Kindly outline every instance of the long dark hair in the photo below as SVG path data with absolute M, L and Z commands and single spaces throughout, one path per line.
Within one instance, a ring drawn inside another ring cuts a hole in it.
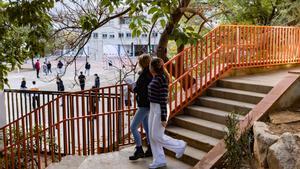
M 151 68 L 156 74 L 161 75 L 164 73 L 163 67 L 163 63 L 162 59 L 158 58 L 155 58 L 151 60 L 151 64 L 150 66 Z
M 166 81 L 167 80 L 168 81 L 167 75 L 164 68 L 164 63 L 162 59 L 160 58 L 154 58 L 153 60 L 152 58 L 150 65 L 150 69 L 151 69 L 158 75 L 160 75 L 164 77 Z

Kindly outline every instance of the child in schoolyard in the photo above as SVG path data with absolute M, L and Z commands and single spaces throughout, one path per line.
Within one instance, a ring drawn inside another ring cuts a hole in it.
M 26 90 L 27 89 L 26 82 L 25 78 L 22 78 L 20 89 L 22 90 Z
M 37 60 L 35 64 L 35 67 L 37 78 L 40 78 L 39 74 L 40 72 L 40 68 L 41 68 L 39 60 Z
M 64 73 L 63 70 L 63 64 L 61 60 L 60 59 L 57 65 L 58 71 L 59 76 L 60 75 Z
M 94 86 L 95 88 L 99 88 L 100 86 L 100 76 L 99 78 L 98 74 L 94 74 L 95 78 L 95 85 Z
M 57 90 L 60 91 L 64 91 L 65 90 L 64 85 L 62 80 L 58 75 L 57 77 L 57 81 L 56 82 L 57 86 Z
M 86 62 L 85 67 L 85 73 L 88 77 L 90 74 L 90 72 L 91 66 L 89 62 Z
M 48 61 L 47 64 L 47 72 L 48 74 L 52 73 L 52 69 L 51 68 L 52 66 L 50 61 Z
M 148 97 L 148 86 L 152 79 L 152 75 L 149 70 L 149 66 L 151 59 L 150 55 L 145 54 L 140 56 L 139 55 L 138 61 L 139 65 L 142 69 L 142 71 L 134 86 L 132 84 L 128 84 L 130 90 L 137 94 L 137 98 L 136 96 L 137 101 L 138 109 L 134 116 L 130 127 L 132 134 L 133 134 L 136 145 L 136 149 L 133 155 L 129 157 L 129 160 L 136 160 L 140 158 L 153 156 L 152 155 L 152 153 L 150 145 L 148 125 L 148 119 L 150 107 L 150 103 Z M 142 122 L 143 126 L 143 127 L 146 133 L 148 147 L 145 153 L 144 152 L 142 146 L 141 136 L 138 130 L 139 127 Z
M 39 89 L 36 84 L 36 81 L 32 81 L 32 85 L 30 89 L 32 91 L 34 91 L 32 98 L 32 105 L 34 109 L 40 106 L 40 99 L 39 94 L 34 93 L 40 90 Z
M 163 63 L 164 64 L 163 60 L 159 58 L 156 58 L 151 61 L 150 66 L 150 71 L 153 76 L 153 78 L 148 87 L 148 93 L 150 102 L 149 125 L 150 143 L 153 155 L 153 162 L 149 166 L 150 169 L 158 168 L 166 166 L 166 162 L 167 163 L 163 148 L 165 148 L 176 153 L 176 158 L 180 158 L 184 153 L 187 143 L 182 140 L 178 140 L 170 137 L 164 134 L 165 128 L 167 125 L 167 112 L 168 90 L 168 79 L 164 71 Z
M 47 66 L 46 62 L 44 62 L 42 66 L 43 71 L 44 75 L 48 76 L 46 75 L 48 75 Z
M 83 91 L 85 87 L 85 83 L 86 77 L 84 76 L 82 71 L 81 70 L 79 77 L 78 78 L 81 90 Z
M 125 87 L 124 88 L 124 92 L 123 90 L 125 106 L 127 106 L 131 107 L 132 105 L 131 101 L 132 97 L 132 96 L 131 92 L 127 86 Z M 123 81 L 126 81 L 124 82 L 128 84 L 128 86 L 132 85 L 130 86 L 134 85 L 134 81 L 132 79 L 128 78 L 127 78 Z

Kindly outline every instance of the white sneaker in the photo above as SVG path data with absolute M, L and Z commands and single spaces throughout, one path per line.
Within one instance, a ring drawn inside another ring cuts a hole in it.
M 156 163 L 152 163 L 149 165 L 149 169 L 154 169 L 162 167 L 166 167 L 166 163 L 154 164 Z
M 175 156 L 177 157 L 175 158 L 181 158 L 183 155 L 185 151 L 187 144 L 187 143 L 183 141 L 184 143 L 184 145 L 182 149 L 178 154 L 177 152 Z

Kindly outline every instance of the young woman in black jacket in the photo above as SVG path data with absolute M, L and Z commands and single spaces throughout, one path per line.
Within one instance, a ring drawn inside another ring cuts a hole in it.
M 129 160 L 136 160 L 139 158 L 152 156 L 152 154 L 149 140 L 148 129 L 148 118 L 150 107 L 150 103 L 148 97 L 148 85 L 151 81 L 152 80 L 152 76 L 149 70 L 149 64 L 151 60 L 151 59 L 150 55 L 145 54 L 140 56 L 139 55 L 138 63 L 139 61 L 139 65 L 142 69 L 142 71 L 136 83 L 135 87 L 129 85 L 129 90 L 133 90 L 133 92 L 137 94 L 137 100 L 138 110 L 135 115 L 131 123 L 131 124 L 130 128 L 135 140 L 136 144 L 136 150 L 133 155 L 129 157 Z M 144 154 L 144 152 L 142 147 L 142 143 L 140 134 L 138 130 L 140 123 L 142 123 L 147 137 L 148 148 Z

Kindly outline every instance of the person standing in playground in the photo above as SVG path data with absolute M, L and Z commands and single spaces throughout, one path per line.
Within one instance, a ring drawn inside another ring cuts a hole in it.
M 83 73 L 81 70 L 79 77 L 78 78 L 81 90 L 84 90 L 85 86 L 85 82 L 86 78 L 83 74 Z
M 32 105 L 33 109 L 34 109 L 40 106 L 40 98 L 38 93 L 36 93 L 40 90 L 39 89 L 36 84 L 36 81 L 32 81 L 32 85 L 30 89 L 30 91 L 33 91 L 32 101 Z
M 88 77 L 90 74 L 90 72 L 91 66 L 89 62 L 86 62 L 85 67 L 85 73 Z
M 27 89 L 25 77 L 24 79 L 23 77 L 21 82 L 20 89 L 22 90 L 26 90 Z
M 62 80 L 58 75 L 57 78 L 57 83 L 56 81 L 57 86 L 57 90 L 60 91 L 64 91 L 65 90 L 64 85 Z
M 100 86 L 100 76 L 99 78 L 98 74 L 94 74 L 95 78 L 95 85 L 94 86 L 95 88 L 99 88 Z
M 57 65 L 58 71 L 59 76 L 60 75 L 63 74 L 63 64 L 61 60 L 60 59 Z
M 37 76 L 37 78 L 40 78 L 39 75 L 40 70 L 41 66 L 39 60 L 37 60 L 35 64 L 35 68 Z
M 51 66 L 52 67 L 50 60 L 49 62 L 48 60 L 47 65 L 47 71 L 49 75 L 51 73 L 52 74 Z
M 43 71 L 44 75 L 48 76 L 46 75 L 48 75 L 47 66 L 46 62 L 44 62 L 42 66 Z

